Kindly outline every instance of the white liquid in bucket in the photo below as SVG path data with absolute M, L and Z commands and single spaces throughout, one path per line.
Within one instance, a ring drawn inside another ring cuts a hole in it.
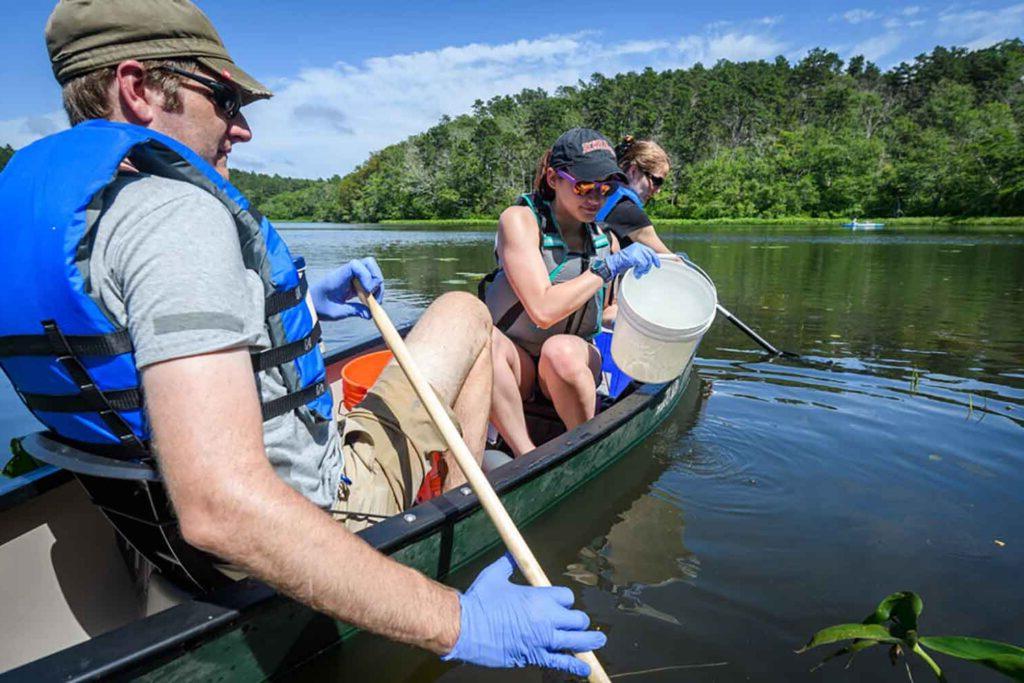
M 717 294 L 714 285 L 694 268 L 678 261 L 663 256 L 660 268 L 653 269 L 638 280 L 631 269 L 623 278 L 619 296 L 619 310 L 611 347 L 612 356 L 616 364 L 631 377 L 644 382 L 664 382 L 674 379 L 686 368 L 700 340 L 712 323 L 716 314 Z

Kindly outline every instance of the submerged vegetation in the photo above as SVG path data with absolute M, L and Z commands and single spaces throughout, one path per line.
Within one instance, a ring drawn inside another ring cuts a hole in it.
M 823 659 L 816 669 L 835 657 L 849 655 L 848 668 L 856 654 L 866 649 L 882 644 L 889 645 L 889 658 L 893 666 L 897 664 L 901 655 L 915 654 L 925 662 L 940 682 L 947 680 L 939 664 L 933 659 L 928 650 L 980 664 L 1018 681 L 1024 681 L 1024 649 L 1009 644 L 978 638 L 959 636 L 921 636 L 918 630 L 918 619 L 923 609 L 923 601 L 916 593 L 906 591 L 890 594 L 879 604 L 875 611 L 860 623 L 840 624 L 819 630 L 798 653 L 817 647 L 847 641 L 852 642 Z M 910 676 L 909 664 L 905 665 Z
M 1024 216 L 1024 43 L 1015 39 L 979 51 L 940 47 L 885 72 L 859 56 L 845 62 L 834 52 L 816 48 L 794 65 L 784 59 L 738 63 L 721 60 L 715 66 L 602 76 L 548 93 L 538 89 L 476 102 L 472 113 L 442 121 L 427 131 L 379 151 L 347 176 L 290 191 L 259 204 L 271 217 L 360 222 L 407 219 L 493 218 L 530 184 L 538 156 L 563 130 L 579 124 L 597 128 L 614 140 L 627 133 L 657 140 L 675 161 L 672 175 L 649 211 L 654 217 L 699 220 L 804 217 Z

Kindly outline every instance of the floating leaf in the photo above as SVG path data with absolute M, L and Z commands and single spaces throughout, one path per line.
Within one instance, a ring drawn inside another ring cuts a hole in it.
M 909 591 L 901 591 L 888 596 L 880 602 L 875 612 L 864 620 L 863 624 L 883 624 L 890 620 L 894 622 L 893 635 L 903 638 L 909 630 L 917 631 L 917 618 L 923 610 L 923 601 L 917 594 Z
M 920 637 L 920 644 L 928 648 L 944 654 L 976 662 L 1019 681 L 1024 681 L 1024 649 L 1010 644 L 972 637 L 944 636 Z
M 889 643 L 900 643 L 900 639 L 892 636 L 884 626 L 877 624 L 840 624 L 819 630 L 804 647 L 797 651 L 798 654 L 819 646 L 839 642 L 845 640 L 868 640 Z

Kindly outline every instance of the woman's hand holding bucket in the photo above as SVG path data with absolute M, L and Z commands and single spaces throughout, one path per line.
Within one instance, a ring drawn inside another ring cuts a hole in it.
M 649 247 L 640 243 L 633 243 L 624 249 L 610 255 L 606 260 L 606 264 L 611 273 L 612 278 L 616 277 L 634 267 L 634 273 L 638 278 L 646 274 L 653 268 L 661 268 L 661 263 L 657 253 Z

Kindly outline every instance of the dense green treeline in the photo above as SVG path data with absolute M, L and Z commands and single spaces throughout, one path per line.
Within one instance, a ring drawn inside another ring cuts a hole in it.
M 830 216 L 951 216 L 1024 215 L 1024 44 L 1018 38 L 978 51 L 941 47 L 885 72 L 858 56 L 845 63 L 834 53 L 818 48 L 794 65 L 781 57 L 771 62 L 727 62 L 658 73 L 651 70 L 608 77 L 600 75 L 550 95 L 539 89 L 477 102 L 472 113 L 443 121 L 424 133 L 377 152 L 354 171 L 318 194 L 329 206 L 304 207 L 302 215 L 344 221 L 493 217 L 530 183 L 537 158 L 559 133 L 576 124 L 596 127 L 615 141 L 625 134 L 653 138 L 665 147 L 675 163 L 671 177 L 651 208 L 653 216 L 698 219 L 735 217 Z M 268 210 L 276 218 L 291 217 Z
M 0 147 L 0 170 L 1 172 L 12 155 L 13 156 L 15 150 L 9 145 L 4 146 Z
M 236 170 L 232 170 L 230 180 L 256 206 L 265 214 L 273 218 L 327 221 L 336 219 L 336 212 L 332 207 L 336 205 L 335 198 L 340 177 L 336 176 L 329 180 L 316 180 L 300 179 Z
M 536 89 L 476 102 L 471 113 L 442 120 L 427 131 L 379 151 L 345 177 L 309 181 L 233 170 L 232 181 L 267 215 L 276 219 L 359 222 L 405 219 L 493 218 L 531 183 L 537 158 L 563 130 L 579 124 L 597 128 L 615 141 L 626 134 L 655 139 L 670 153 L 674 166 L 662 192 L 648 208 L 654 217 L 703 220 L 736 218 L 941 216 L 1024 216 L 1024 43 L 1018 38 L 978 51 L 941 47 L 884 72 L 858 55 L 846 63 L 833 52 L 817 48 L 793 65 L 781 56 L 770 62 L 720 63 L 658 73 L 650 69 L 607 77 L 600 74 L 551 94 Z M 0 168 L 14 150 L 0 147 Z

